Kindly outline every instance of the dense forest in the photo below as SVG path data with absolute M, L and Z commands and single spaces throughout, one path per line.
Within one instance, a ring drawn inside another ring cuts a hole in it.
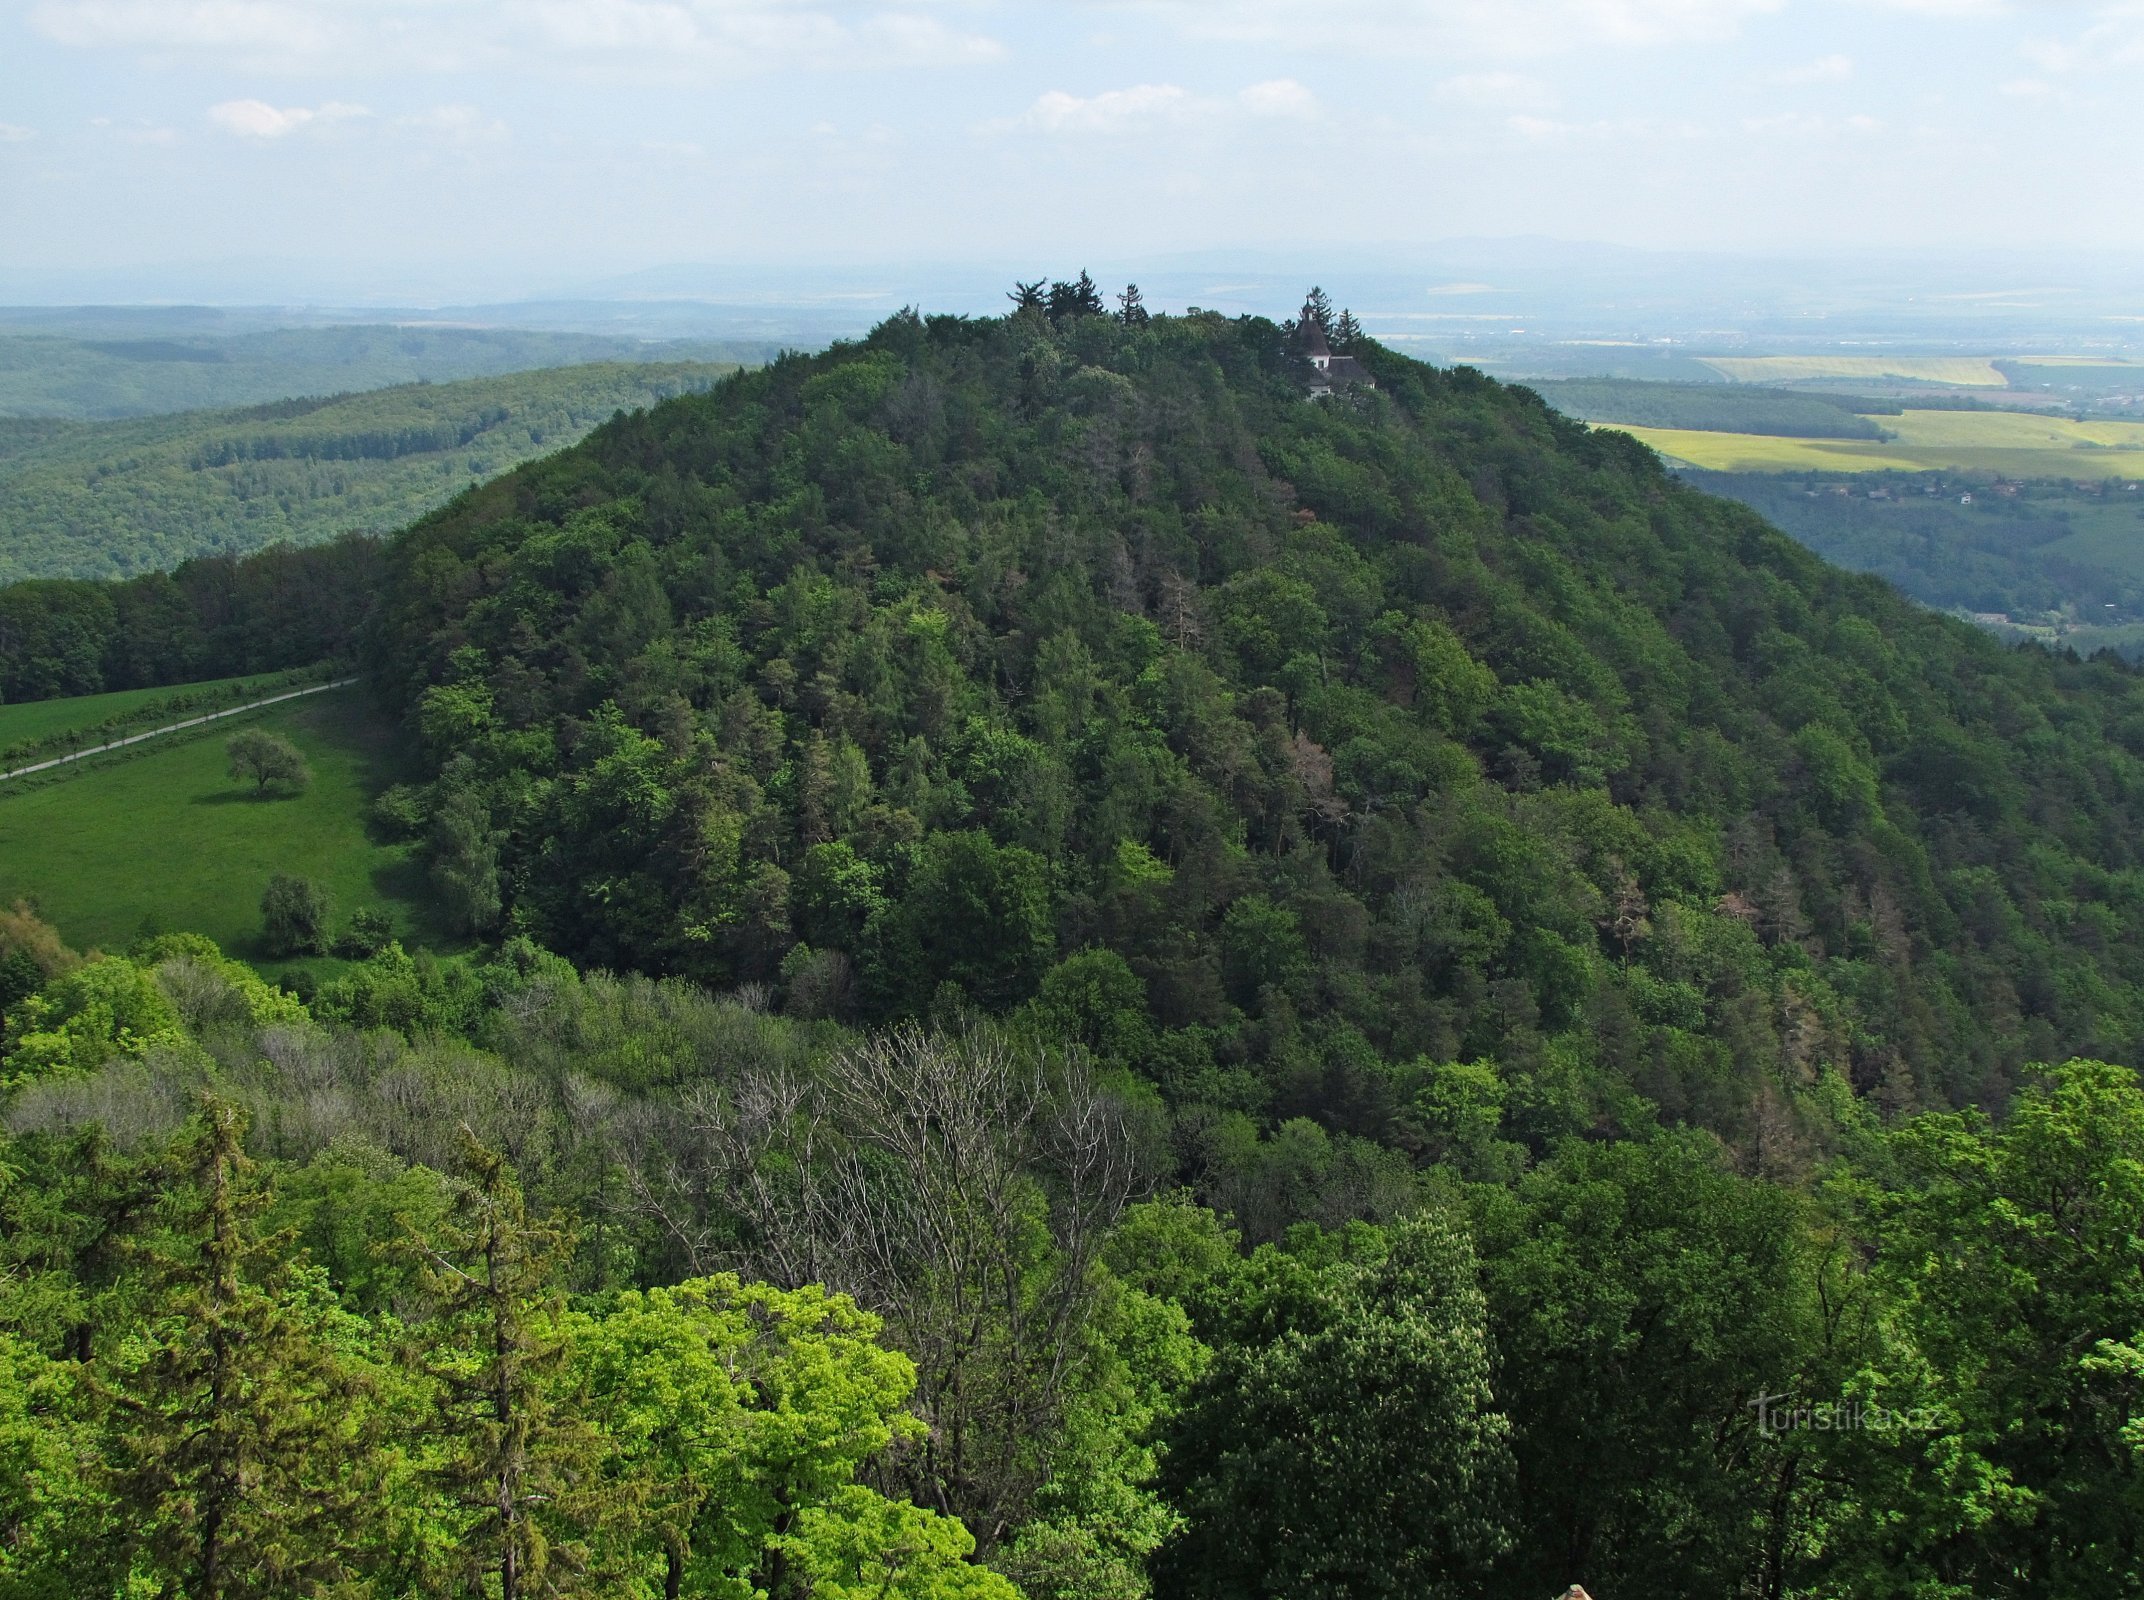
M 42 578 L 0 586 L 0 697 L 10 703 L 123 689 L 159 687 L 354 658 L 374 612 L 385 571 L 379 538 L 359 533 L 307 548 L 280 544 L 244 557 L 225 554 L 197 557 L 165 571 L 116 582 Z
M 1297 328 L 1105 306 L 1083 277 L 991 319 L 895 317 L 867 339 L 621 418 L 377 544 L 350 541 L 342 631 L 422 755 L 424 779 L 380 798 L 378 827 L 421 840 L 431 886 L 480 953 L 447 961 L 397 948 L 279 989 L 187 934 L 82 957 L 24 906 L 1 914 L 0 1593 L 1236 1597 L 1550 1595 L 2067 1598 L 2144 1578 L 2144 1185 L 2141 678 L 2118 662 L 2014 650 L 1820 561 L 1745 509 L 1678 484 L 1646 450 L 1475 374 L 1406 362 L 1336 322 L 1323 331 L 1374 380 L 1315 384 Z M 188 600 L 173 638 L 210 638 Z
M 612 415 L 709 386 L 734 365 L 596 363 L 534 372 L 276 402 L 247 408 L 102 422 L 0 421 L 0 581 L 30 577 L 110 577 L 164 571 L 196 555 L 249 552 L 277 542 L 311 543 L 350 531 L 389 531 L 448 501 L 472 483 L 569 444 Z

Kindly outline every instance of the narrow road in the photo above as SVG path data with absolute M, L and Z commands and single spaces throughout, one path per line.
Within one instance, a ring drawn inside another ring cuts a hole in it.
M 91 756 L 292 699 L 350 685 L 359 680 L 354 676 L 322 684 L 305 687 L 114 740 L 109 743 L 24 766 L 0 774 L 0 781 L 53 768 Z

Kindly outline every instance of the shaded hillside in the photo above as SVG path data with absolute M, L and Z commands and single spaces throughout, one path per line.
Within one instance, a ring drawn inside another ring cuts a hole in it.
M 1697 1120 L 1763 1163 L 1792 1163 L 1839 1078 L 1885 1105 L 2004 1098 L 2025 1061 L 2137 1053 L 2144 684 L 2122 667 L 2013 652 L 1817 559 L 1740 507 L 1686 490 L 1626 436 L 1590 433 L 1520 390 L 1361 348 L 1379 384 L 1314 404 L 1283 331 L 1263 322 L 1026 313 L 996 321 L 893 319 L 861 344 L 770 368 L 602 428 L 583 445 L 491 484 L 396 542 L 379 659 L 430 750 L 433 878 L 471 927 L 523 929 L 580 963 L 773 984 L 791 1009 L 869 1019 L 1025 1004 L 1160 1085 L 1193 1166 L 1208 1111 L 1291 1117 L 1485 1168 L 1562 1133 Z
M 198 412 L 120 421 L 64 424 L 43 420 L 0 421 L 0 581 L 32 577 L 111 577 L 166 570 L 195 555 L 255 550 L 279 541 L 313 543 L 345 532 L 397 528 L 488 476 L 576 440 L 613 413 L 705 387 L 734 368 L 728 364 L 599 364 L 277 402 L 242 410 Z

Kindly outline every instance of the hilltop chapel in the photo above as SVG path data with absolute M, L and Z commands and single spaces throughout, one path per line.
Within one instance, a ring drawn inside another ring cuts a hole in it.
M 1335 355 L 1311 302 L 1306 302 L 1297 325 L 1299 347 L 1316 372 L 1309 391 L 1313 398 L 1329 395 L 1337 388 L 1358 385 L 1375 388 L 1374 380 L 1361 362 L 1351 355 Z

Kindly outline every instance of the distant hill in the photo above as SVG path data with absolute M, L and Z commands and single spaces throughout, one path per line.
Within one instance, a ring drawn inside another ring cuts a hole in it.
M 344 394 L 417 382 L 435 383 L 594 362 L 752 362 L 774 354 L 772 345 L 695 339 L 664 340 L 500 328 L 388 323 L 220 331 L 216 318 L 115 314 L 107 321 L 51 313 L 49 332 L 19 312 L 0 334 L 0 417 L 45 417 L 84 420 L 258 404 L 298 395 Z
M 590 364 L 440 384 L 414 384 L 324 399 L 287 400 L 256 407 L 111 421 L 0 420 L 0 582 L 32 577 L 113 577 L 169 568 L 194 555 L 255 550 L 280 540 L 310 544 L 355 529 L 388 529 L 407 523 L 488 476 L 576 441 L 608 416 L 710 386 L 735 367 L 715 363 Z

